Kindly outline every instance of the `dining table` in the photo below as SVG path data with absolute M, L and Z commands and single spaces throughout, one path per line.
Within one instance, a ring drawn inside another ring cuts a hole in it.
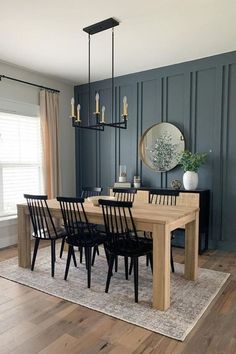
M 190 206 L 155 205 L 139 201 L 134 203 L 132 209 L 132 214 L 137 230 L 148 232 L 152 232 L 153 244 L 153 282 L 152 301 L 153 307 L 161 311 L 167 310 L 170 306 L 170 297 L 171 293 L 170 284 L 170 261 L 171 231 L 180 228 L 185 227 L 185 253 L 184 272 L 183 276 L 190 281 L 196 281 L 198 273 L 198 238 L 199 216 L 199 208 Z M 17 205 L 18 221 L 18 263 L 20 267 L 26 268 L 30 268 L 31 264 L 31 232 L 30 217 L 27 204 L 23 203 Z M 89 222 L 97 224 L 103 224 L 103 218 L 102 209 L 98 206 L 94 206 L 92 203 L 85 201 L 84 206 Z M 62 216 L 59 203 L 56 199 L 49 199 L 48 206 L 53 218 L 60 222 Z

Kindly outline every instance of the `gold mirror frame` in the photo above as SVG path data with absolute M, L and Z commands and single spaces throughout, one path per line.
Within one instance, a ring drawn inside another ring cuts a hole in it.
M 185 149 L 185 140 L 183 135 L 181 131 L 174 124 L 168 123 L 162 122 L 164 123 L 159 123 L 152 126 L 145 131 L 140 140 L 139 146 L 139 150 L 141 159 L 147 167 L 158 172 L 166 172 L 171 170 L 178 165 L 178 154 Z

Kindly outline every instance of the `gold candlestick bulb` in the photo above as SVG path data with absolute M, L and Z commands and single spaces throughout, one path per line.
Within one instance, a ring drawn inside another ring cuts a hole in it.
M 102 106 L 102 116 L 101 123 L 105 123 L 105 106 Z
M 126 120 L 128 116 L 128 103 L 126 103 L 126 112 L 125 110 Z
M 99 113 L 99 93 L 97 92 L 95 96 L 96 107 L 95 105 L 96 109 L 95 107 L 95 112 L 96 114 Z
M 75 106 L 74 108 L 75 102 L 74 97 L 72 97 L 71 100 L 71 117 L 74 118 L 75 116 Z
M 79 103 L 77 106 L 77 117 L 76 121 L 79 122 L 81 122 L 80 115 L 80 111 L 81 107 Z
M 126 118 L 127 118 L 128 114 L 128 105 L 127 98 L 128 97 L 124 96 L 123 101 L 123 112 L 122 116 Z

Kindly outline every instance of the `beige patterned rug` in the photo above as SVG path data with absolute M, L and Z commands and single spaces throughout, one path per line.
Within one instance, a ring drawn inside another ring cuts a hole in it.
M 139 269 L 139 304 L 134 303 L 133 276 L 130 276 L 129 282 L 125 280 L 123 262 L 122 258 L 119 259 L 119 266 L 118 273 L 115 273 L 111 280 L 109 293 L 105 294 L 104 290 L 107 273 L 107 266 L 105 258 L 103 254 L 96 257 L 95 265 L 92 270 L 92 282 L 91 289 L 87 289 L 86 284 L 86 270 L 84 264 L 79 264 L 78 269 L 71 264 L 67 282 L 63 280 L 65 265 L 65 254 L 63 259 L 58 259 L 56 263 L 56 271 L 54 280 L 50 275 L 50 248 L 39 249 L 34 272 L 32 272 L 28 269 L 18 268 L 16 257 L 0 263 L 0 276 L 28 286 L 75 303 L 134 324 L 169 337 L 182 341 L 192 329 L 220 290 L 228 278 L 230 274 L 206 269 L 200 269 L 197 282 L 186 281 L 183 276 L 183 265 L 179 264 L 175 264 L 176 273 L 171 275 L 171 307 L 165 312 L 152 309 L 152 277 L 150 268 L 145 266 L 145 258 L 140 260 Z

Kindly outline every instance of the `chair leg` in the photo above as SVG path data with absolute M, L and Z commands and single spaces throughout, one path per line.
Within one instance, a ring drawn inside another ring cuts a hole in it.
M 61 245 L 60 253 L 60 257 L 61 259 L 63 254 L 65 242 L 65 236 L 62 240 Z
M 77 268 L 77 261 L 76 260 L 74 248 L 72 246 L 72 255 L 75 268 L 76 266 Z
M 31 272 L 32 271 L 34 270 L 35 262 L 37 254 L 39 244 L 40 240 L 41 239 L 36 238 L 35 241 L 33 256 L 31 268 Z
M 85 247 L 85 254 L 87 269 L 87 287 L 90 288 L 91 282 L 91 255 L 92 251 L 91 247 Z
M 107 262 L 109 268 L 109 255 L 107 250 L 104 244 L 104 249 Z
M 115 272 L 119 271 L 118 270 L 118 256 L 115 256 Z
M 172 250 L 172 246 L 170 250 L 171 254 L 170 256 L 172 257 L 170 257 L 171 261 L 171 266 L 172 272 L 175 272 L 174 265 L 173 257 Z
M 132 273 L 133 265 L 133 258 L 131 258 L 130 266 L 129 271 L 129 275 L 133 274 Z
M 51 240 L 51 276 L 54 277 L 55 267 L 55 240 Z
M 96 245 L 93 249 L 92 262 L 92 266 L 94 266 L 96 254 L 97 252 L 97 247 Z
M 100 255 L 99 251 L 99 247 L 97 246 L 96 245 L 96 250 L 98 257 Z
M 56 241 L 55 239 L 53 244 L 54 256 L 54 263 L 56 263 Z
M 136 304 L 138 301 L 138 257 L 134 257 L 133 259 L 134 267 L 134 283 L 135 299 Z
M 151 270 L 153 274 L 153 257 L 152 253 L 148 255 L 150 256 L 149 257 L 151 269 Z
M 80 257 L 80 263 L 82 263 L 83 257 L 83 247 L 79 247 Z
M 124 257 L 125 269 L 125 277 L 127 281 L 128 279 L 128 257 Z
M 146 255 L 146 266 L 149 266 L 149 255 Z
M 106 283 L 105 292 L 108 293 L 110 282 L 110 281 L 112 274 L 115 258 L 115 256 L 111 254 L 110 253 L 109 260 L 109 265 L 107 279 Z
M 69 245 L 68 253 L 67 258 L 66 267 L 65 271 L 64 280 L 67 280 L 68 273 L 70 265 L 71 258 L 73 251 L 73 246 Z

